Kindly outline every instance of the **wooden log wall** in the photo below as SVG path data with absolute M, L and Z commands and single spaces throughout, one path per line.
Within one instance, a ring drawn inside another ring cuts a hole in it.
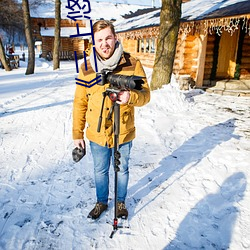
M 61 38 L 60 51 L 69 51 L 73 52 L 74 50 L 73 43 L 73 39 L 71 38 Z
M 184 57 L 184 63 L 183 68 L 180 73 L 181 74 L 186 74 L 190 75 L 191 78 L 194 79 L 196 78 L 197 66 L 197 60 L 199 52 L 198 40 L 197 36 L 193 35 L 189 35 L 191 36 L 187 36 L 185 44 Z
M 141 53 L 137 53 L 133 56 L 139 59 L 144 66 L 149 68 L 153 68 L 154 64 L 155 56 L 155 54 L 151 53 L 152 54 L 148 53 L 142 54 L 143 53 L 139 54 Z
M 245 35 L 242 48 L 242 56 L 240 68 L 240 79 L 250 79 L 250 37 L 249 35 Z
M 42 37 L 42 57 L 45 58 L 46 58 L 48 53 L 53 51 L 53 47 L 54 39 L 53 37 Z
M 54 38 L 55 37 L 50 37 L 46 36 L 48 37 L 42 37 L 42 57 L 45 58 L 49 52 L 52 52 L 53 54 Z M 73 39 L 67 38 L 61 38 L 61 42 L 59 51 L 66 51 L 73 52 L 74 48 L 73 47 Z
M 185 43 L 185 36 L 181 35 L 179 35 L 177 41 L 175 57 L 174 62 L 173 69 L 173 73 L 177 75 L 179 74 L 179 72 L 183 67 L 184 58 L 183 57 L 183 53 L 182 53 L 184 49 Z
M 81 58 L 83 57 L 83 50 L 84 52 L 85 48 L 88 48 L 88 40 L 85 40 L 77 38 L 68 38 L 65 37 L 61 38 L 61 43 L 59 51 L 66 51 L 71 53 L 75 53 L 73 52 L 76 51 L 78 57 Z M 42 37 L 42 57 L 45 58 L 49 52 L 53 52 L 54 37 Z
M 144 38 L 138 40 L 134 39 L 126 39 L 120 38 L 120 42 L 122 43 L 124 51 L 131 53 L 131 55 L 140 60 L 142 64 L 146 67 L 152 68 L 154 64 L 155 54 L 156 53 L 152 53 L 144 51 L 139 51 L 138 45 L 139 47 L 139 41 L 144 42 Z M 155 39 L 156 41 L 158 40 L 156 39 Z
M 210 84 L 210 79 L 212 71 L 213 65 L 214 50 L 215 44 L 215 34 L 212 35 L 208 34 L 207 41 L 207 46 L 206 55 L 204 71 L 204 76 L 203 81 L 204 79 L 205 83 L 207 82 L 206 86 Z
M 76 51 L 78 59 L 79 58 L 83 58 L 83 54 L 84 50 L 89 56 L 89 50 L 88 52 L 89 46 L 89 42 L 86 38 L 85 40 L 77 38 L 72 39 L 71 37 L 72 41 L 73 39 L 73 51 Z
M 138 40 L 134 40 L 130 39 L 128 40 L 122 39 L 121 42 L 123 46 L 124 51 L 128 52 L 132 54 L 135 54 L 136 53 L 137 41 Z
M 188 36 L 179 35 L 178 37 L 176 51 L 173 70 L 173 73 L 177 75 L 177 76 L 184 75 L 189 75 L 192 79 L 196 79 L 197 69 L 197 60 L 199 51 L 198 40 L 197 42 L 198 37 L 194 35 L 186 35 Z

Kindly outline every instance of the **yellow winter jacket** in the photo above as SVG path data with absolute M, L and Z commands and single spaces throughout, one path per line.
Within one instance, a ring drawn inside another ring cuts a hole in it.
M 109 87 L 109 83 L 102 86 L 97 84 L 89 88 L 78 84 L 77 83 L 73 105 L 73 140 L 84 138 L 84 133 L 85 125 L 87 125 L 86 132 L 86 137 L 91 141 L 103 146 L 107 145 L 109 148 L 114 147 L 113 121 L 114 113 L 111 120 L 107 118 L 113 102 L 107 96 L 105 99 L 104 107 L 102 115 L 102 120 L 100 132 L 97 132 L 98 123 L 100 115 L 103 98 L 103 92 Z M 142 86 L 142 90 L 136 90 L 134 89 L 130 90 L 130 98 L 128 104 L 120 105 L 120 125 L 119 144 L 131 141 L 135 138 L 134 111 L 134 106 L 142 106 L 148 103 L 150 99 L 150 91 L 143 68 L 139 60 L 137 60 L 129 54 L 124 52 L 119 64 L 112 74 L 130 75 L 134 75 L 143 77 L 144 84 Z M 83 63 L 80 69 L 78 78 L 88 82 L 96 78 L 96 73 L 91 67 L 89 61 L 87 64 L 87 70 L 85 70 L 85 64 Z

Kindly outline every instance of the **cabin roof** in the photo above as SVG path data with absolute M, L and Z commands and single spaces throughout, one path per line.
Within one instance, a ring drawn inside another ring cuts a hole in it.
M 77 31 L 75 27 L 61 27 L 60 32 L 61 32 L 60 35 L 62 37 L 70 37 L 72 35 L 77 34 Z M 54 27 L 50 27 L 46 28 L 42 27 L 40 31 L 41 35 L 41 36 L 48 37 L 46 36 L 53 37 L 54 37 L 55 28 Z M 89 28 L 79 27 L 79 32 L 80 34 L 84 34 L 89 33 Z M 86 35 L 88 36 L 80 36 L 81 39 L 89 39 L 90 37 L 90 35 Z
M 91 12 L 84 14 L 89 17 L 93 20 L 104 19 L 112 20 L 113 19 L 117 20 L 123 17 L 121 16 L 123 15 L 130 14 L 137 11 L 139 9 L 145 9 L 150 8 L 150 6 L 146 6 L 133 4 L 117 4 L 108 2 L 97 2 L 91 1 L 90 6 L 86 6 L 86 12 L 89 11 Z M 31 9 L 30 12 L 31 17 L 38 18 L 55 18 L 55 3 L 49 0 L 44 3 L 36 8 Z M 62 0 L 61 7 L 61 18 L 64 19 L 68 19 L 67 15 L 71 10 L 65 7 L 68 5 L 66 0 Z M 80 14 L 84 12 L 82 10 Z
M 246 14 L 250 14 L 250 0 L 192 0 L 182 4 L 182 12 L 181 21 L 184 22 L 197 21 L 201 20 L 217 18 L 233 16 L 237 16 Z M 135 16 L 136 15 L 131 15 L 131 19 L 126 16 L 126 19 L 116 21 L 114 24 L 117 32 L 123 32 L 143 28 L 155 26 L 159 26 L 160 22 L 160 8 L 155 8 L 155 10 L 151 9 L 151 11 L 147 13 Z
M 249 14 L 250 12 L 250 1 L 248 0 L 191 0 L 191 1 L 184 4 L 183 3 L 182 16 L 182 21 L 194 21 L 199 20 L 216 18 L 232 16 L 238 15 Z

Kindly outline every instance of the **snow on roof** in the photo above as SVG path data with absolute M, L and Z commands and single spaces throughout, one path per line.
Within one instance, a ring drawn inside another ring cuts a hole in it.
M 63 37 L 70 37 L 70 35 L 78 34 L 77 33 L 76 27 L 61 27 L 61 32 L 60 36 Z M 54 32 L 55 28 L 54 27 L 50 27 L 48 28 L 41 28 L 41 30 L 40 31 L 42 36 L 54 36 Z M 79 27 L 79 33 L 82 34 L 90 33 L 90 29 L 89 28 Z M 84 39 L 88 39 L 90 38 L 90 34 L 89 36 L 85 36 L 81 37 Z
M 217 11 L 219 14 L 219 10 L 226 9 L 230 8 L 235 10 L 235 12 L 231 12 L 231 15 L 236 15 L 250 13 L 250 1 L 248 0 L 190 0 L 192 1 L 186 3 L 182 5 L 182 19 L 188 21 L 205 19 L 225 16 L 226 11 L 223 15 L 223 11 L 221 11 L 221 15 L 212 17 L 208 16 Z
M 160 9 L 156 9 L 156 10 L 142 15 L 127 19 L 123 20 L 121 19 L 117 21 L 114 23 L 116 31 L 117 32 L 125 31 L 128 30 L 137 29 L 143 27 L 147 27 L 159 25 L 160 21 Z
M 120 19 L 122 15 L 129 14 L 136 11 L 140 9 L 150 8 L 150 6 L 135 5 L 129 4 L 118 4 L 107 2 L 97 2 L 91 1 L 90 6 L 91 10 L 90 13 L 86 14 L 86 16 L 88 16 L 92 19 L 101 19 L 101 18 L 110 20 L 112 19 L 116 19 L 114 20 Z M 52 18 L 56 17 L 54 12 L 55 6 L 54 2 L 50 1 L 48 2 L 43 4 L 36 9 L 34 9 L 30 10 L 31 16 L 32 17 L 48 18 Z M 67 15 L 70 11 L 66 6 L 68 5 L 66 0 L 62 0 L 61 9 L 61 18 L 64 19 L 68 19 Z M 87 7 L 86 10 L 87 12 Z
M 228 16 L 238 15 L 250 13 L 250 0 L 192 0 L 182 4 L 182 15 L 181 17 L 182 21 L 190 21 L 206 19 Z M 160 24 L 160 13 L 161 9 L 157 8 L 156 10 L 149 13 L 134 17 L 123 20 L 122 19 L 118 20 L 114 23 L 117 32 L 126 31 L 145 27 L 156 26 Z

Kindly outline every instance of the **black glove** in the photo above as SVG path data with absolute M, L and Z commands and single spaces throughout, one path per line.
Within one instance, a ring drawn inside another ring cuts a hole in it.
M 81 147 L 80 145 L 80 147 L 76 147 L 72 152 L 72 156 L 74 161 L 77 162 L 78 162 L 83 158 L 86 153 L 86 149 Z

